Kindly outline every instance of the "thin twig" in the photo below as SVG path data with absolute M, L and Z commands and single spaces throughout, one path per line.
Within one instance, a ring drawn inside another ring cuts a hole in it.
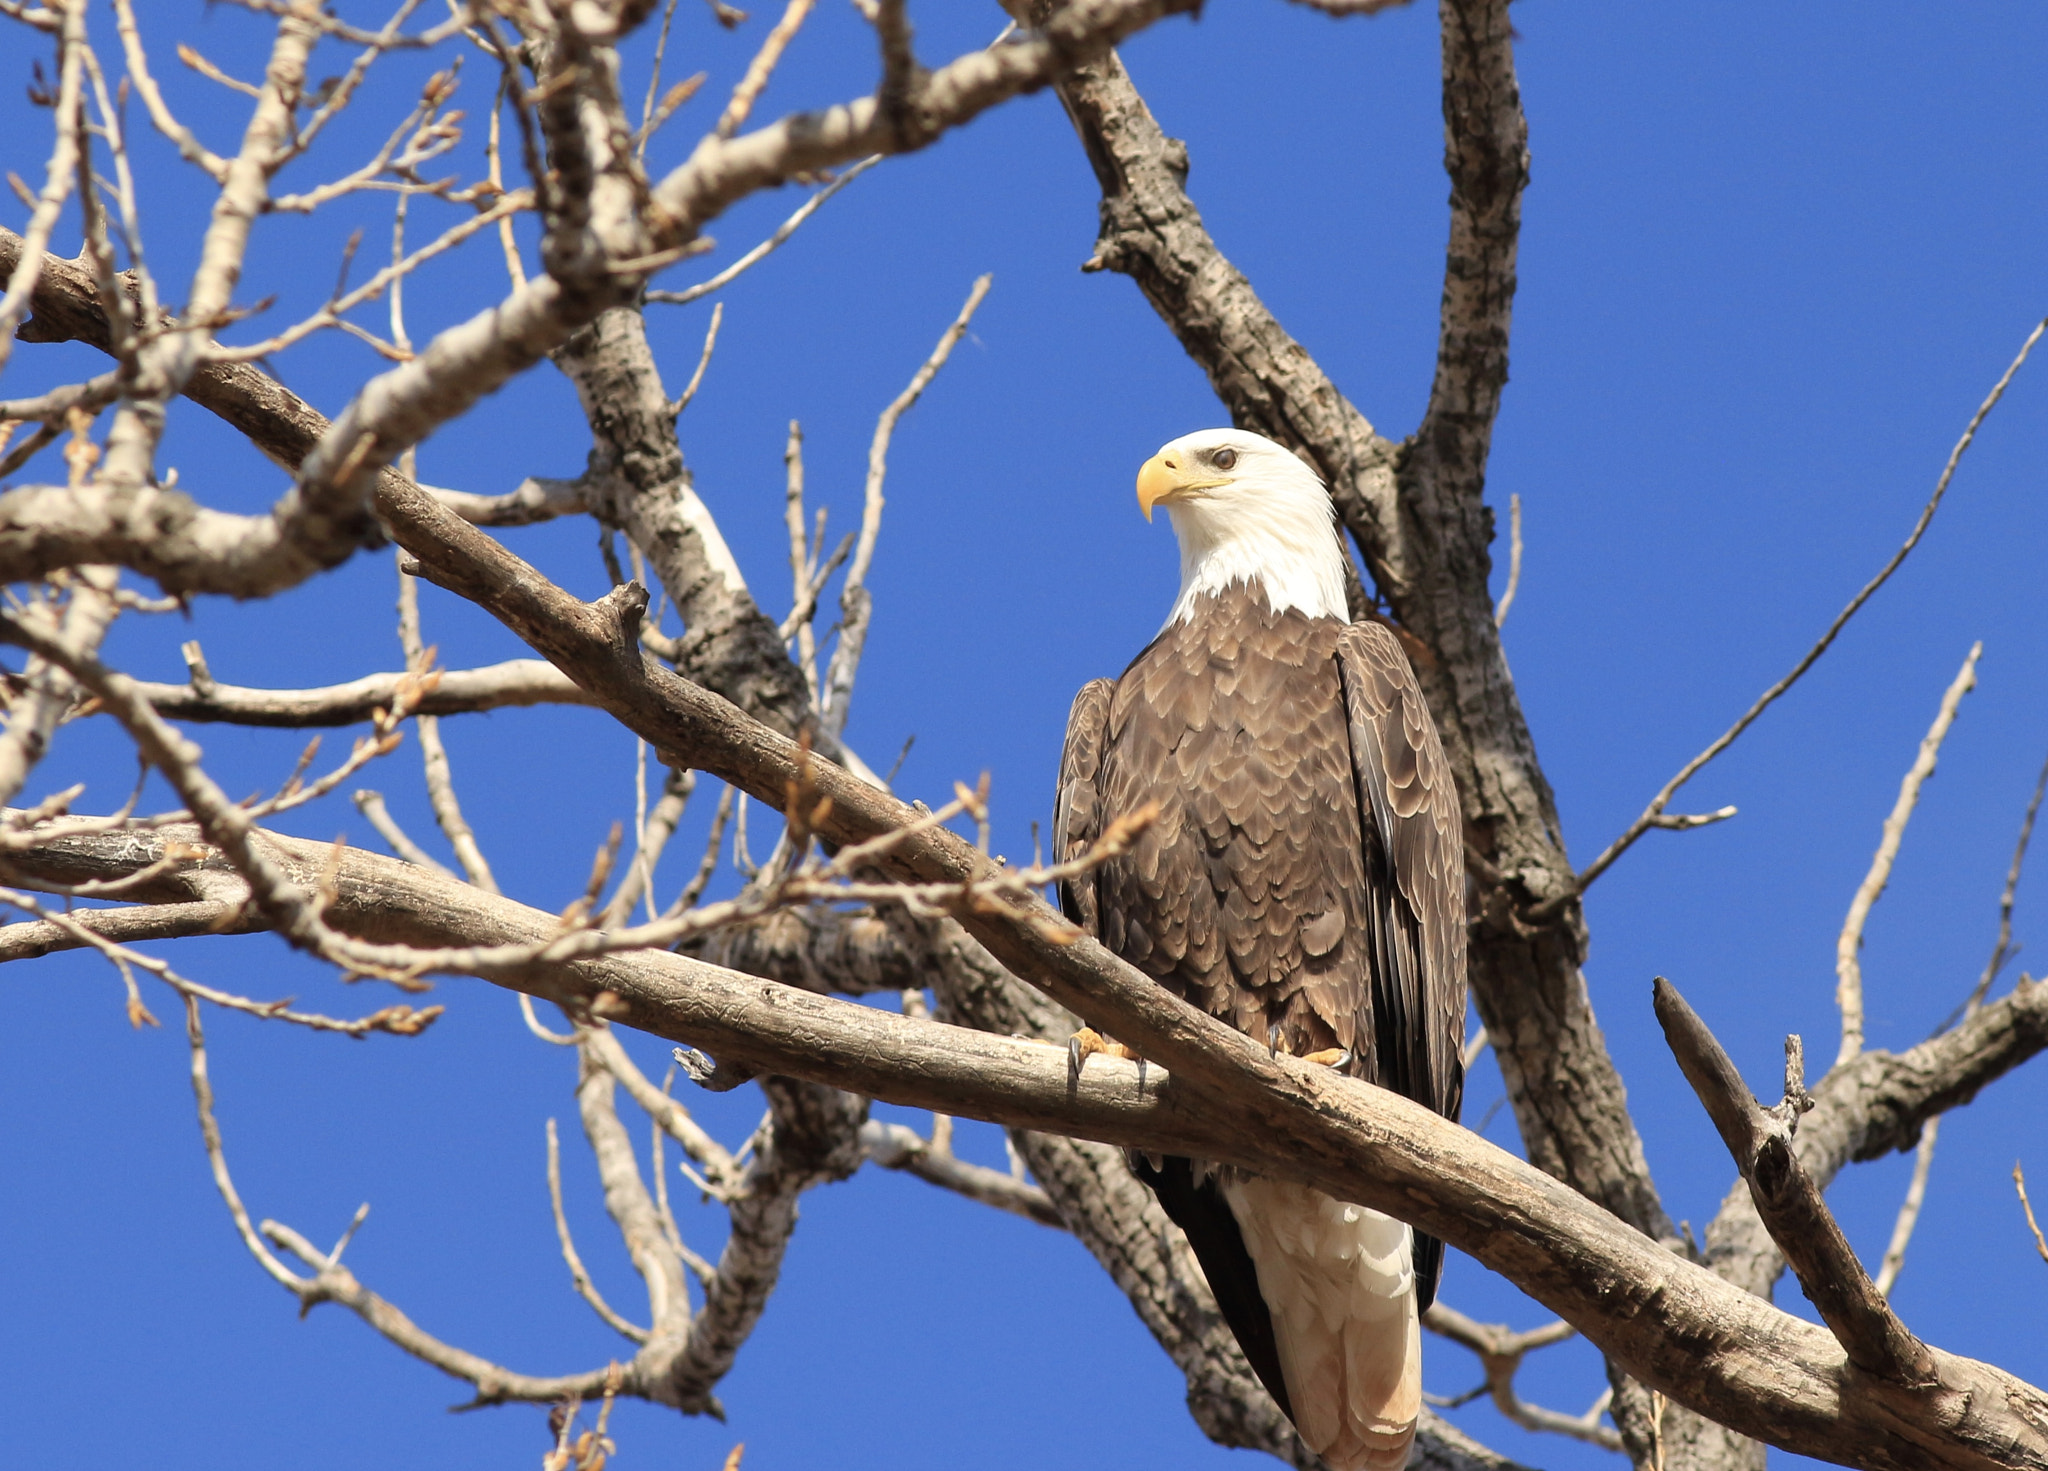
M 683 392 L 669 407 L 670 417 L 677 417 L 686 409 L 702 385 L 711 360 L 722 321 L 723 303 L 715 303 L 707 329 L 699 360 L 694 371 Z
M 2017 889 L 2038 811 L 2048 787 L 2048 761 L 2044 761 L 2023 817 L 1999 906 L 2000 918 L 1997 941 L 1977 984 L 1963 1006 L 1947 1018 L 1938 1030 L 1945 1031 L 1960 1017 L 1973 1014 L 1980 1007 L 1999 974 L 2017 951 L 2012 942 L 2012 919 Z
M 302 1296 L 312 1285 L 289 1270 L 269 1249 L 255 1229 L 229 1171 L 221 1135 L 215 1115 L 205 1040 L 196 997 L 185 996 L 191 1075 L 202 1138 L 214 1179 L 242 1242 L 268 1275 L 291 1291 Z
M 114 0 L 117 28 L 122 41 L 129 79 L 143 100 L 154 127 L 177 147 L 182 157 L 199 167 L 217 183 L 225 179 L 227 162 L 205 147 L 190 130 L 172 115 L 148 66 L 147 51 L 141 40 L 135 18 L 133 0 Z
M 698 869 L 677 899 L 663 914 L 663 918 L 671 918 L 686 912 L 696 905 L 715 873 L 723 850 L 723 837 L 735 809 L 735 789 L 728 784 L 722 790 Z
M 555 1119 L 549 1118 L 546 1125 L 547 1151 L 547 1177 L 552 1212 L 563 1257 L 570 1271 L 575 1289 L 606 1324 L 631 1341 L 642 1345 L 649 1340 L 649 1333 L 630 1322 L 609 1306 L 591 1280 L 575 1247 L 564 1209 L 560 1177 L 558 1134 Z
M 653 122 L 668 39 L 679 0 L 667 0 L 657 38 L 640 124 L 636 134 L 636 157 L 644 162 L 646 145 L 653 130 Z
M 1466 1042 L 1463 1052 L 1463 1066 L 1469 1072 L 1476 1060 L 1488 1045 L 1489 1037 L 1487 1029 L 1482 1025 Z
M 1509 577 L 1505 588 L 1494 610 L 1494 620 L 1497 630 L 1503 625 L 1517 594 L 1523 559 L 1523 535 L 1522 508 L 1519 494 L 1512 494 L 1510 502 L 1511 542 Z
M 784 13 L 767 37 L 732 94 L 727 106 L 714 128 L 713 135 L 720 140 L 731 140 L 748 118 L 755 102 L 766 86 L 788 45 L 812 9 L 815 0 L 789 0 Z
M 1941 1116 L 1937 1115 L 1926 1120 L 1921 1129 L 1910 1183 L 1899 1211 L 1875 1281 L 1877 1293 L 1888 1298 L 1899 1275 L 1923 1205 L 1941 1123 Z
M 466 819 L 454 789 L 446 749 L 440 737 L 438 718 L 420 715 L 415 722 L 421 747 L 424 776 L 432 809 L 469 882 L 493 894 L 500 893 L 492 871 Z M 399 624 L 401 641 L 409 669 L 424 672 L 431 659 L 421 640 L 416 579 L 400 571 Z
M 1516 1332 L 1501 1324 L 1481 1324 L 1438 1300 L 1423 1317 L 1422 1326 L 1473 1351 L 1480 1359 L 1484 1377 L 1476 1388 L 1455 1397 L 1423 1396 L 1438 1408 L 1452 1408 L 1487 1394 L 1505 1417 L 1529 1430 L 1561 1434 L 1611 1450 L 1621 1449 L 1621 1438 L 1613 1428 L 1600 1424 L 1610 1398 L 1605 1393 L 1582 1415 L 1572 1416 L 1523 1401 L 1513 1383 L 1527 1353 L 1574 1339 L 1577 1331 L 1561 1319 L 1532 1330 Z
M 22 234 L 24 243 L 4 296 L 0 296 L 0 369 L 4 369 L 11 355 L 15 329 L 40 279 L 45 250 L 73 188 L 84 138 L 85 18 L 87 7 L 82 3 L 65 6 L 58 42 L 59 78 L 53 109 L 57 139 L 46 169 L 45 182 Z
M 649 290 L 644 294 L 647 302 L 679 305 L 688 303 L 720 290 L 782 245 L 827 201 L 856 178 L 881 161 L 884 155 L 876 154 L 862 159 L 849 166 L 811 196 L 767 237 L 729 265 L 707 280 L 680 290 Z
M 975 281 L 961 310 L 907 387 L 880 414 L 870 448 L 863 514 L 858 540 L 841 592 L 841 632 L 819 699 L 824 725 L 835 738 L 843 732 L 873 605 L 865 585 L 880 529 L 888 451 L 895 427 L 903 414 L 915 404 L 946 363 L 992 284 L 992 275 L 984 274 Z
M 457 878 L 456 874 L 424 851 L 417 844 L 389 812 L 381 793 L 367 789 L 360 789 L 351 795 L 353 803 L 399 857 L 410 863 L 446 877 Z
M 2016 1162 L 2013 1174 L 2017 1192 L 2025 1214 L 2027 1224 L 2034 1238 L 2038 1251 L 2044 1261 L 2048 1263 L 2048 1237 L 2044 1237 L 2042 1230 L 2036 1219 L 2027 1195 L 2021 1163 Z
M 521 991 L 518 997 L 523 1020 L 530 1033 L 543 1041 L 560 1046 L 573 1046 L 578 1044 L 579 1038 L 573 1033 L 556 1033 L 541 1023 L 534 1009 L 532 996 Z
M 517 109 L 520 105 L 510 76 L 501 79 L 491 112 L 487 137 L 487 180 L 496 189 L 503 189 L 502 138 L 502 114 L 508 102 Z M 498 231 L 509 280 L 514 292 L 522 289 L 527 281 L 512 218 L 508 215 L 498 221 Z M 523 110 L 519 116 L 525 121 Z
M 1656 795 L 1642 814 L 1579 875 L 1567 893 L 1538 906 L 1531 916 L 1539 920 L 1560 913 L 1650 828 L 1657 826 L 1667 804 L 1680 788 L 1742 735 L 1768 707 L 1789 690 L 1826 651 L 1850 619 L 1888 581 L 1922 538 L 1944 497 L 1955 472 L 1982 425 L 2048 327 L 2048 317 L 2034 326 L 2017 354 L 1970 419 L 1966 429 L 1950 453 L 1934 489 L 1907 538 L 1880 571 L 1853 598 L 1791 671 L 1770 687 L 1727 731 L 1691 760 Z
M 1921 742 L 1914 762 L 1904 777 L 1894 807 L 1883 824 L 1880 843 L 1868 871 L 1853 898 L 1837 943 L 1837 1001 L 1842 1021 L 1842 1033 L 1836 1066 L 1852 1061 L 1863 1048 L 1864 1012 L 1860 951 L 1869 912 L 1886 887 L 1906 829 L 1924 782 L 1935 770 L 1939 749 L 1953 722 L 1962 698 L 1976 685 L 1976 666 L 1983 645 L 1974 643 L 1956 677 L 1943 695 L 1935 720 Z
M 669 769 L 658 802 L 636 822 L 636 848 L 627 872 L 597 921 L 600 928 L 616 928 L 627 920 L 635 904 L 651 893 L 655 867 L 684 814 L 695 784 L 695 773 L 686 769 Z M 648 919 L 656 918 L 650 898 Z M 644 775 L 641 789 L 644 794 Z

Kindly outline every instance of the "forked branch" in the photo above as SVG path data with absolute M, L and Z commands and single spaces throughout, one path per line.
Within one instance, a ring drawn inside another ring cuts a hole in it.
M 1797 1076 L 1788 1076 L 1787 1100 L 1775 1114 L 1757 1105 L 1724 1049 L 1669 982 L 1659 977 L 1655 987 L 1655 1008 L 1669 1045 L 1748 1184 L 1760 1216 L 1797 1275 L 1806 1294 L 1855 1367 L 1882 1380 L 1911 1388 L 1935 1383 L 1936 1367 L 1926 1347 L 1905 1328 L 1866 1272 L 1790 1144 L 1798 1115 L 1807 1104 Z

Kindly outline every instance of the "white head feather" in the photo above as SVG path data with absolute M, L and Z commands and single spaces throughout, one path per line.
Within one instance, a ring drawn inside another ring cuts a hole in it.
M 1199 599 L 1239 583 L 1259 590 L 1274 613 L 1296 609 L 1310 617 L 1332 617 L 1348 622 L 1343 559 L 1332 502 L 1317 474 L 1290 450 L 1255 433 L 1234 429 L 1210 429 L 1185 435 L 1165 445 L 1139 472 L 1139 500 L 1149 519 L 1153 504 L 1166 506 L 1181 550 L 1181 587 L 1166 626 L 1190 618 Z

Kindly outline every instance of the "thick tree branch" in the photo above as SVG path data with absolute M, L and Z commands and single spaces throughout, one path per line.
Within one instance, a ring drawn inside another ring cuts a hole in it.
M 1904 1327 L 1869 1277 L 1790 1144 L 1807 1101 L 1801 1082 L 1789 1065 L 1786 1101 L 1780 1112 L 1767 1112 L 1754 1101 L 1724 1049 L 1669 982 L 1658 978 L 1655 1006 L 1668 1043 L 1739 1167 L 1767 1229 L 1791 1262 L 1807 1295 L 1858 1369 L 1894 1383 L 1921 1388 L 1931 1383 L 1935 1366 L 1927 1349 Z
M 1902 1053 L 1866 1049 L 1852 1063 L 1834 1068 L 1813 1092 L 1814 1108 L 1803 1119 L 1793 1142 L 1802 1168 L 1823 1190 L 1845 1165 L 1916 1147 L 1924 1122 L 1970 1102 L 1985 1086 L 2048 1049 L 2048 984 L 2023 980 L 2009 995 L 1981 1007 L 1960 1025 Z M 1786 1261 L 1764 1228 L 1744 1185 L 1739 1180 L 1706 1233 L 1705 1261 L 1715 1271 L 1746 1290 L 1767 1298 Z
M 721 693 L 786 735 L 810 723 L 810 698 L 773 621 L 760 610 L 710 511 L 697 494 L 682 455 L 670 402 L 645 334 L 644 318 L 636 306 L 607 310 L 554 354 L 554 361 L 575 386 L 594 438 L 584 481 L 587 503 L 603 522 L 621 527 L 644 555 L 685 625 L 676 660 L 679 673 Z
M 2048 1467 L 2048 1397 L 1993 1368 L 1929 1349 L 1937 1388 L 1921 1391 L 1880 1382 L 1850 1365 L 1832 1337 L 1666 1251 L 1546 1175 L 1411 1102 L 1279 1055 L 1176 1003 L 1141 979 L 1104 985 L 1089 1005 L 1127 1037 L 1146 1032 L 1151 1057 L 1187 1063 L 1186 1075 L 1095 1058 L 1075 1081 L 1059 1048 L 949 1027 L 792 990 L 659 952 L 539 967 L 493 978 L 580 1011 L 589 1009 L 751 1067 L 920 1107 L 1135 1148 L 1213 1158 L 1312 1183 L 1342 1198 L 1398 1212 L 1501 1272 L 1577 1327 L 1636 1379 L 1727 1424 L 1786 1448 L 1864 1467 Z M 556 918 L 378 856 L 267 834 L 265 840 L 295 882 L 332 874 L 331 922 L 382 941 L 485 943 L 552 933 Z M 35 860 L 68 871 L 145 859 L 149 835 L 54 840 Z M 807 1157 L 806 1171 L 833 1169 L 831 1149 Z M 174 893 L 186 880 L 168 874 L 157 883 Z M 219 872 L 217 854 L 193 865 Z
M 684 943 L 680 950 L 708 962 L 821 994 L 863 995 L 921 989 L 932 980 L 897 940 L 888 923 L 868 910 L 820 908 L 778 910 Z

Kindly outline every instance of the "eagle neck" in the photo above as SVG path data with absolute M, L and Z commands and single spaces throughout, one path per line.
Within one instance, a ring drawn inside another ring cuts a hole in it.
M 1348 622 L 1341 547 L 1326 511 L 1312 517 L 1277 515 L 1263 524 L 1219 527 L 1215 517 L 1170 507 L 1180 552 L 1181 580 L 1179 593 L 1163 629 L 1192 620 L 1201 602 L 1240 585 L 1260 596 L 1276 616 L 1294 609 L 1311 618 L 1329 617 Z

